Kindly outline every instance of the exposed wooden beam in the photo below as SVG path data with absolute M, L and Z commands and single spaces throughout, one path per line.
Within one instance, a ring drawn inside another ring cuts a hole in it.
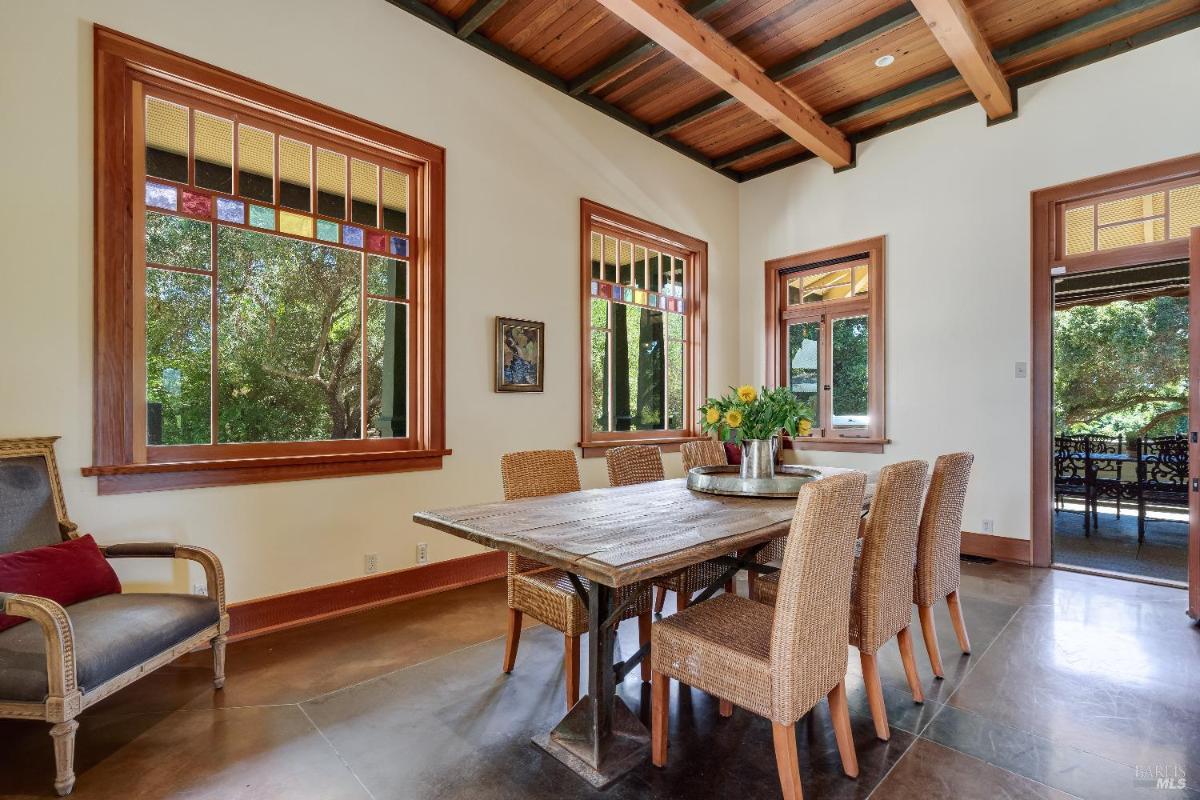
M 931 31 L 985 110 L 989 118 L 996 119 L 1012 115 L 1014 108 L 1010 87 L 976 23 L 962 0 L 912 0 Z
M 778 83 L 807 69 L 813 68 L 901 26 L 917 20 L 920 16 L 911 3 L 907 2 L 884 14 L 878 16 L 766 70 L 767 76 Z M 652 135 L 658 138 L 702 117 L 735 103 L 737 99 L 724 92 L 696 104 L 674 115 L 653 128 Z
M 693 17 L 674 0 L 599 0 L 603 5 L 742 102 L 755 112 L 835 167 L 849 166 L 853 161 L 851 144 L 840 132 L 825 124 L 814 109 L 770 79 L 757 64 L 703 22 Z
M 457 22 L 455 33 L 460 38 L 466 38 L 472 34 L 506 4 L 507 0 L 477 0 Z

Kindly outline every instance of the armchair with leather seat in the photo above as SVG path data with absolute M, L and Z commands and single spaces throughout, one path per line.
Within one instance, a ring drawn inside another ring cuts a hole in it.
M 208 595 L 128 593 L 106 595 L 65 606 L 45 597 L 4 592 L 0 585 L 0 612 L 30 620 L 0 632 L 0 717 L 50 722 L 57 769 L 55 788 L 60 795 L 68 795 L 75 785 L 74 756 L 77 716 L 86 708 L 196 648 L 211 644 L 214 657 L 214 687 L 223 688 L 226 638 L 228 627 L 222 566 L 214 554 L 202 548 L 168 543 L 133 543 L 101 546 L 105 558 L 168 558 L 195 561 L 205 569 Z M 56 437 L 0 440 L 0 553 L 13 553 L 77 539 L 77 527 L 67 516 L 53 448 Z

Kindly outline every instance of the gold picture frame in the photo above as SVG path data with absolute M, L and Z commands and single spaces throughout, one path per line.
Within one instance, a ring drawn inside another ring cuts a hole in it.
M 497 317 L 495 337 L 496 347 L 495 380 L 495 392 L 544 392 L 545 344 L 545 323 L 515 318 Z

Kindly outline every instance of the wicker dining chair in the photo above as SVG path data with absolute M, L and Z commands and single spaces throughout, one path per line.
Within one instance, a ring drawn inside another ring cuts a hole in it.
M 913 601 L 917 605 L 923 637 L 934 674 L 939 678 L 944 677 L 933 613 L 934 604 L 944 599 L 947 603 L 958 640 L 963 653 L 970 654 L 970 646 L 958 596 L 960 576 L 961 523 L 966 492 L 974 457 L 967 452 L 940 455 L 936 460 L 926 496 L 919 529 Z
M 865 521 L 861 557 L 856 560 L 851 601 L 849 640 L 859 651 L 864 681 L 878 737 L 886 741 L 890 736 L 881 684 L 876 663 L 876 654 L 892 638 L 897 638 L 907 679 L 915 702 L 923 703 L 924 698 L 914 659 L 910 629 L 914 570 L 920 513 L 928 466 L 925 461 L 913 460 L 883 467 Z M 754 598 L 762 603 L 774 604 L 779 590 L 778 576 L 767 576 L 758 581 Z
M 509 553 L 507 569 L 507 599 L 509 609 L 503 671 L 508 674 L 514 669 L 524 613 L 543 623 L 563 633 L 567 707 L 572 709 L 579 695 L 580 636 L 588 630 L 588 614 L 565 571 Z M 578 491 L 581 487 L 575 453 L 565 450 L 538 450 L 505 454 L 500 461 L 505 500 L 512 500 Z M 638 584 L 618 590 L 616 600 L 618 605 L 624 602 L 632 591 L 639 595 L 624 613 L 622 619 L 638 617 L 640 642 L 643 646 L 649 639 L 651 622 L 648 586 Z M 650 672 L 648 660 L 642 660 L 642 679 L 649 680 Z M 589 581 L 580 579 L 585 588 Z
M 667 764 L 669 684 L 671 678 L 719 697 L 721 716 L 731 716 L 734 704 L 772 721 L 777 768 L 785 800 L 801 800 L 795 723 L 823 698 L 827 698 L 844 773 L 856 778 L 858 770 L 844 686 L 848 651 L 846 632 L 850 624 L 850 603 L 855 541 L 865 489 L 865 474 L 851 472 L 809 483 L 801 489 L 783 559 L 777 605 L 773 608 L 735 595 L 721 595 L 654 624 L 652 632 L 652 762 L 658 767 Z
M 632 445 L 608 449 L 606 456 L 607 468 L 610 484 L 615 487 L 664 480 L 665 474 L 660 452 L 657 447 L 642 445 Z M 718 562 L 706 561 L 688 567 L 677 573 L 655 581 L 657 594 L 654 605 L 654 612 L 661 614 L 668 590 L 675 592 L 677 597 L 677 611 L 686 608 L 692 595 L 697 591 L 708 587 L 725 573 L 727 568 Z M 726 592 L 732 593 L 735 588 L 731 579 L 725 586 Z
M 711 439 L 686 442 L 681 445 L 681 457 L 685 473 L 695 467 L 708 466 L 723 466 L 728 465 L 728 459 L 722 443 Z

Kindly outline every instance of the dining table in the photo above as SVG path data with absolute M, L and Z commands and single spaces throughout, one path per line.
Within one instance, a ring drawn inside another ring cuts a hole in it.
M 743 568 L 761 573 L 776 571 L 776 566 L 756 563 L 755 556 L 770 541 L 788 533 L 796 505 L 795 498 L 728 496 L 690 491 L 684 479 L 670 479 L 621 487 L 601 488 L 515 500 L 493 502 L 415 513 L 415 522 L 485 546 L 515 554 L 565 571 L 588 614 L 588 691 L 552 730 L 533 736 L 533 741 L 597 788 L 604 788 L 646 759 L 649 748 L 649 731 L 616 694 L 616 685 L 649 655 L 649 643 L 622 661 L 615 661 L 615 629 L 628 605 L 636 601 L 639 592 L 623 593 L 619 603 L 617 589 L 641 584 L 648 592 L 654 579 L 665 578 L 703 561 L 717 560 L 727 569 L 691 602 L 702 602 L 715 594 Z M 832 467 L 810 467 L 819 478 L 848 470 Z

